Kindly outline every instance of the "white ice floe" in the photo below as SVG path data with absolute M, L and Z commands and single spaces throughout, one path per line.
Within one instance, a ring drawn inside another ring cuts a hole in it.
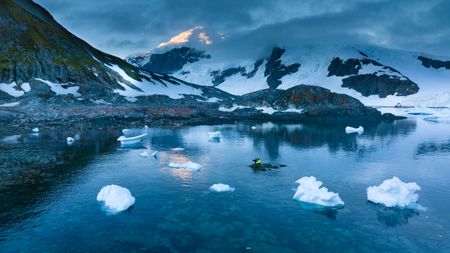
M 324 206 L 329 207 L 340 207 L 344 205 L 344 203 L 340 198 L 338 193 L 330 192 L 326 187 L 321 187 L 323 183 L 312 176 L 308 177 L 303 177 L 295 182 L 299 184 L 299 185 L 293 199 L 303 202 Z
M 214 132 L 208 132 L 209 139 L 220 139 L 221 137 L 221 133 L 220 131 L 216 131 Z
M 145 151 L 141 153 L 140 152 L 139 156 L 144 157 L 148 157 L 151 155 L 146 151 Z
M 214 184 L 209 188 L 211 191 L 218 192 L 232 192 L 236 189 L 233 187 L 229 187 L 231 186 L 227 184 L 217 183 L 218 184 Z
M 361 126 L 357 127 L 359 128 L 355 128 L 348 126 L 345 128 L 345 132 L 348 134 L 354 133 L 358 133 L 360 135 L 364 132 L 364 128 Z
M 399 178 L 393 177 L 392 179 L 388 179 L 383 181 L 379 186 L 372 186 L 367 188 L 367 196 L 368 200 L 374 203 L 382 204 L 388 207 L 413 208 L 419 207 L 417 203 L 419 196 L 417 192 L 421 190 L 420 186 L 419 186 L 414 182 L 406 183 L 402 182 Z
M 76 140 L 72 137 L 68 137 L 67 136 L 66 141 L 68 145 L 72 145 L 75 141 Z
M 34 133 L 38 133 L 39 132 L 39 128 L 36 127 L 32 129 L 33 134 Z
M 176 147 L 178 148 L 173 148 L 170 150 L 175 151 L 184 151 L 185 149 L 186 148 Z
M 97 196 L 97 201 L 101 201 L 104 202 L 105 207 L 110 211 L 114 213 L 119 212 L 126 210 L 135 203 L 135 198 L 133 197 L 128 189 L 117 185 L 109 185 L 103 187 L 100 191 Z
M 141 135 L 130 137 L 121 136 L 116 140 L 119 141 L 120 141 L 122 145 L 129 145 L 136 144 L 141 142 L 143 137 L 147 136 L 147 134 L 141 134 Z
M 154 151 L 152 154 L 153 157 L 157 158 L 157 157 L 159 153 L 158 151 Z
M 200 164 L 189 161 L 188 162 L 182 163 L 175 163 L 173 162 L 169 163 L 169 167 L 176 168 L 176 169 L 180 169 L 192 171 L 198 171 L 202 169 L 202 167 Z

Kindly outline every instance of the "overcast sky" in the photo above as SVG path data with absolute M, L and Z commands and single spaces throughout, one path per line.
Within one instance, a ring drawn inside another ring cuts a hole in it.
M 196 26 L 204 26 L 213 31 L 224 34 L 225 38 L 234 41 L 234 45 L 252 45 L 257 44 L 262 46 L 280 43 L 299 43 L 332 42 L 369 43 L 381 46 L 450 56 L 450 1 L 446 0 L 284 0 L 125 0 L 94 1 L 90 0 L 34 0 L 49 11 L 59 23 L 75 34 L 101 50 L 122 57 L 134 53 L 147 51 L 183 31 Z

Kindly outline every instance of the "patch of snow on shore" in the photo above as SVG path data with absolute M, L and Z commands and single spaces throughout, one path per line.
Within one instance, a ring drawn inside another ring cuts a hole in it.
M 41 78 L 36 78 L 36 80 L 37 80 L 44 83 L 48 85 L 53 92 L 57 95 L 68 95 L 70 94 L 76 97 L 82 96 L 81 95 L 78 91 L 79 90 L 79 86 L 65 87 L 63 87 L 69 85 L 67 84 L 60 84 L 51 82 L 47 80 L 39 79 Z

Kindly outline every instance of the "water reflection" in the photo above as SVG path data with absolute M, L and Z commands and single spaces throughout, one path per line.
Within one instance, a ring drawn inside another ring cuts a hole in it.
M 450 153 L 450 138 L 449 140 L 442 142 L 426 142 L 419 144 L 416 151 L 416 155 L 427 155 L 444 154 Z
M 359 136 L 354 134 L 346 134 L 344 130 L 345 126 L 323 125 L 311 124 L 293 125 L 271 124 L 266 124 L 254 126 L 243 124 L 237 125 L 236 129 L 239 133 L 252 138 L 255 146 L 263 145 L 271 158 L 277 158 L 279 155 L 279 148 L 284 142 L 297 148 L 304 149 L 309 149 L 327 146 L 330 152 L 334 153 L 340 150 L 349 151 L 358 151 L 362 154 L 375 151 L 376 147 L 373 140 L 377 138 L 384 141 L 388 145 L 398 137 L 408 135 L 414 132 L 416 128 L 416 120 L 403 120 L 393 122 L 383 122 L 377 125 L 367 126 L 363 135 Z
M 5 143 L 0 142 L 0 190 L 3 194 L 0 194 L 0 226 L 10 223 L 14 223 L 34 216 L 39 213 L 34 210 L 30 212 L 31 209 L 60 185 L 69 184 L 82 172 L 83 167 L 98 155 L 102 153 L 106 153 L 115 149 L 117 145 L 115 137 L 117 135 L 115 130 L 109 130 L 100 132 L 88 131 L 82 133 L 80 140 L 70 147 L 66 143 L 65 138 L 74 134 L 73 132 L 62 131 L 42 132 L 38 136 L 30 134 L 24 135 L 17 139 L 19 143 Z
M 372 206 L 376 211 L 377 220 L 381 223 L 389 227 L 395 227 L 395 226 L 408 224 L 409 219 L 414 217 L 419 216 L 420 213 L 416 210 L 415 209 L 403 208 L 398 208 L 386 207 L 379 205 L 371 203 L 368 203 L 368 205 Z

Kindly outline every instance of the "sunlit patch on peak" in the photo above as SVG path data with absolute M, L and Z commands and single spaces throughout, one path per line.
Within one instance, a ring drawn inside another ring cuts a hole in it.
M 165 42 L 160 43 L 156 48 L 160 48 L 168 46 L 175 46 L 185 44 L 187 43 L 196 41 L 201 43 L 205 45 L 212 45 L 216 38 L 214 36 L 212 37 L 206 32 L 204 27 L 202 26 L 195 26 L 195 27 L 188 29 L 173 37 L 169 40 Z M 215 36 L 221 39 L 223 39 L 223 35 L 221 36 Z

